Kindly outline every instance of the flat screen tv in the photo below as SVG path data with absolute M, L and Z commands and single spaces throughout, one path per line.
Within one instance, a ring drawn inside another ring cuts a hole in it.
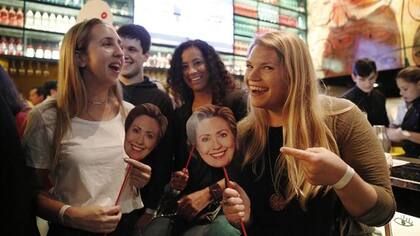
M 191 39 L 200 39 L 206 41 L 218 51 L 231 53 L 233 50 L 233 7 L 232 0 L 210 0 L 206 1 L 192 0 L 135 0 L 134 13 L 134 23 L 144 26 L 150 33 L 152 37 L 152 43 L 177 46 L 182 42 Z

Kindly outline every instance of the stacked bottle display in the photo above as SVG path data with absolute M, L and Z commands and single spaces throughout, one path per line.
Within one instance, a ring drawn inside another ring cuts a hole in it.
M 24 14 L 23 13 L 22 8 L 7 7 L 3 5 L 0 9 L 0 23 L 1 25 L 5 25 L 17 27 L 23 27 L 24 18 Z
M 87 0 L 37 0 L 38 2 L 47 3 L 51 3 L 57 5 L 61 5 L 69 7 L 80 8 L 81 8 Z
M 25 49 L 20 38 L 2 36 L 0 39 L 0 55 L 21 56 L 38 58 L 43 59 L 52 59 L 59 60 L 59 45 L 56 43 L 40 41 L 33 43 L 29 42 Z
M 234 57 L 234 63 L 233 70 L 238 73 L 242 74 L 245 70 L 245 61 L 244 56 L 246 56 L 248 48 L 256 34 L 279 30 L 289 31 L 295 33 L 305 40 L 306 36 L 306 24 L 305 1 L 301 0 L 234 0 L 234 54 L 240 57 Z
M 13 77 L 24 78 L 32 77 L 37 78 L 47 77 L 48 79 L 51 75 L 51 68 L 50 63 L 45 61 L 46 62 L 37 61 L 35 62 L 31 61 L 15 60 L 11 60 L 7 68 L 9 75 Z
M 76 24 L 76 20 L 75 16 L 64 15 L 52 13 L 36 11 L 35 12 L 29 9 L 26 13 L 25 27 L 30 29 L 34 29 L 55 32 L 64 33 L 75 24 Z

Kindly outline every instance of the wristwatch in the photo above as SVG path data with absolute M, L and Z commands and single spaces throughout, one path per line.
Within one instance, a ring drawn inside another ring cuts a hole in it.
M 211 194 L 214 201 L 221 201 L 222 199 L 222 192 L 223 192 L 220 186 L 216 183 L 214 184 L 213 184 L 209 186 L 210 191 L 210 195 Z

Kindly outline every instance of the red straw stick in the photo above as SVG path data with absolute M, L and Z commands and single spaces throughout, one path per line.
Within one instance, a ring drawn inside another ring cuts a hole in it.
M 128 179 L 129 173 L 131 170 L 131 165 L 128 165 L 126 169 L 126 171 L 123 182 L 120 189 L 116 200 L 114 205 L 117 205 L 118 203 L 124 188 Z
M 187 169 L 188 169 L 188 167 L 192 157 L 192 155 L 195 149 L 195 148 L 194 144 L 191 148 L 188 159 L 184 168 Z
M 234 186 L 231 186 L 229 177 L 227 171 L 225 167 L 223 167 L 224 174 L 227 185 L 227 187 L 233 188 L 232 187 Z M 241 220 L 240 224 L 241 226 L 242 234 L 245 236 L 247 236 L 247 232 L 246 231 L 245 226 L 242 220 Z

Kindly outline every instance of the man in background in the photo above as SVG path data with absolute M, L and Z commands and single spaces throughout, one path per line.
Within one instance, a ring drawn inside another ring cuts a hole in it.
M 46 99 L 50 97 L 55 98 L 57 93 L 57 82 L 56 80 L 52 80 L 50 81 L 46 81 L 43 86 L 44 92 L 45 90 Z
M 44 90 L 42 86 L 38 87 L 37 87 L 30 90 L 29 95 L 29 100 L 32 104 L 34 106 L 40 103 L 45 100 L 46 97 L 45 94 Z
M 377 79 L 378 75 L 375 62 L 369 59 L 365 58 L 357 60 L 353 66 L 352 74 L 351 75 L 352 79 L 355 83 L 354 87 L 344 93 L 342 97 L 347 99 L 351 101 L 356 104 L 359 108 L 361 110 L 367 114 L 367 117 L 372 126 L 375 125 L 382 125 L 389 126 L 389 121 L 386 110 L 385 105 L 385 97 L 379 90 L 375 89 L 374 85 Z
M 173 138 L 173 109 L 172 102 L 167 93 L 159 89 L 157 85 L 150 80 L 150 78 L 144 75 L 143 64 L 148 60 L 151 41 L 151 36 L 143 26 L 132 24 L 120 26 L 117 32 L 121 38 L 125 61 L 119 77 L 119 80 L 123 88 L 124 100 L 135 105 L 146 103 L 151 103 L 157 105 L 168 120 L 168 127 L 165 135 L 153 152 L 146 157 L 142 162 L 151 166 L 152 170 L 151 181 L 140 191 L 145 208 L 137 225 L 141 230 L 152 220 L 163 192 L 164 185 L 168 183 L 170 178 L 173 150 L 172 142 Z

